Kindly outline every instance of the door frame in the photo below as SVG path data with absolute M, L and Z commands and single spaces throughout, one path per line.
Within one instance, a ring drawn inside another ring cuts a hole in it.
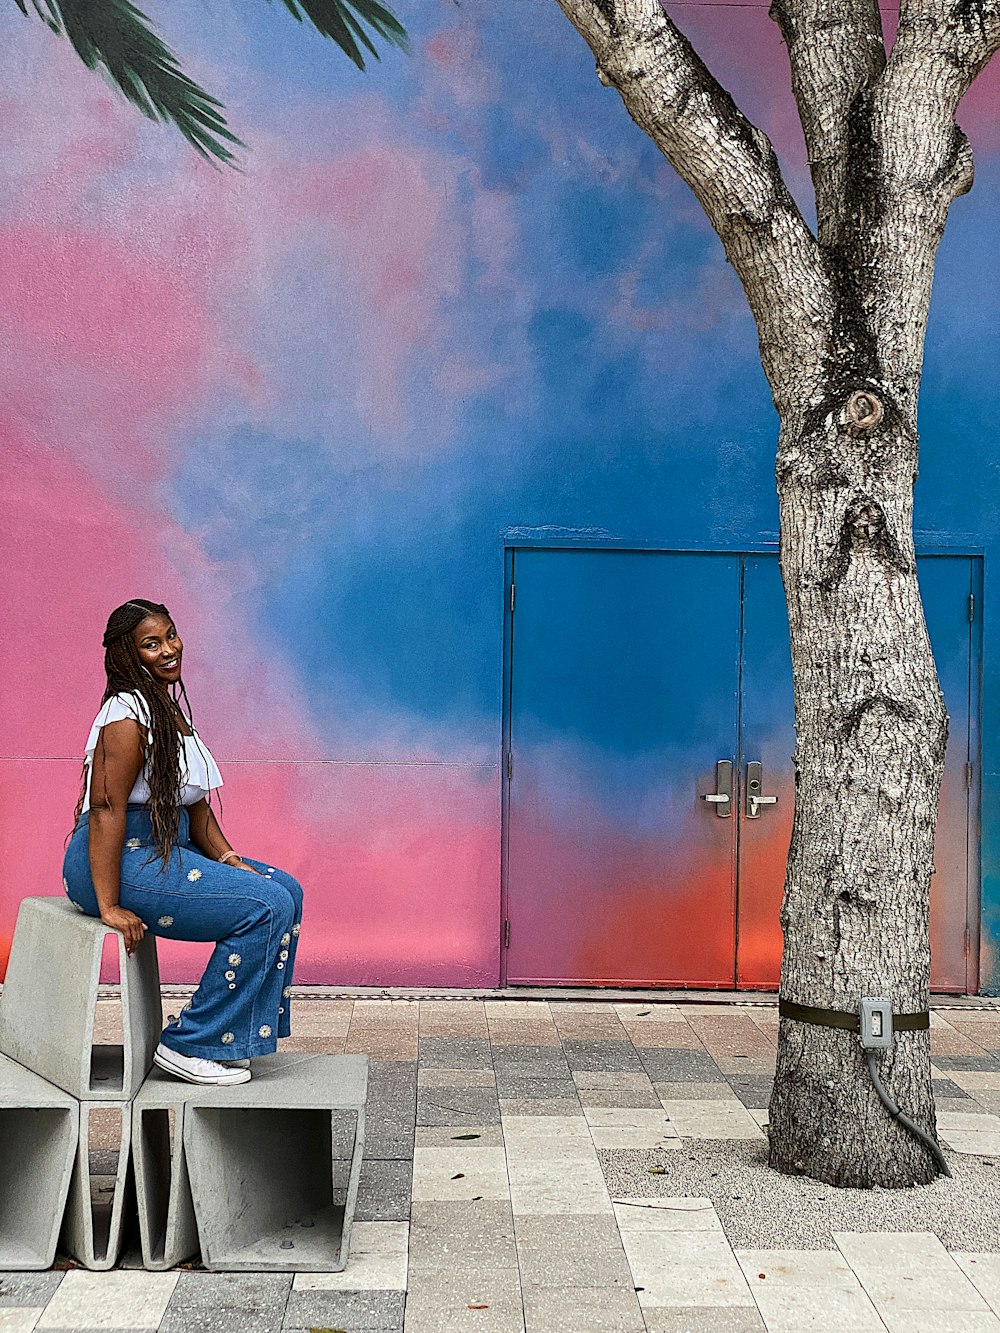
M 618 537 L 602 538 L 570 529 L 546 528 L 514 528 L 502 533 L 503 626 L 502 647 L 500 778 L 501 793 L 500 885 L 498 927 L 499 953 L 499 986 L 508 987 L 506 935 L 508 917 L 510 802 L 508 771 L 511 746 L 516 551 L 562 550 L 712 554 L 736 556 L 778 555 L 778 533 L 764 534 L 757 540 L 735 543 L 684 542 L 676 545 Z M 968 791 L 967 898 L 967 926 L 968 934 L 966 994 L 978 994 L 981 980 L 982 881 L 983 681 L 985 549 L 937 540 L 917 544 L 917 556 L 950 556 L 970 559 L 975 613 L 971 622 L 969 700 L 969 759 L 972 765 L 971 785 Z M 737 884 L 737 934 L 739 929 Z M 534 989 L 525 984 L 525 993 Z

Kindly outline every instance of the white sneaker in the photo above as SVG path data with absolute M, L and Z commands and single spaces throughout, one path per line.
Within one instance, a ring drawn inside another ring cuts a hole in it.
M 250 1059 L 225 1060 L 217 1062 L 227 1068 L 240 1069 L 245 1069 L 249 1070 L 251 1067 Z
M 201 1085 L 233 1085 L 247 1082 L 252 1077 L 249 1068 L 228 1067 L 215 1061 L 183 1055 L 158 1043 L 153 1058 L 156 1065 L 173 1076 L 188 1082 Z

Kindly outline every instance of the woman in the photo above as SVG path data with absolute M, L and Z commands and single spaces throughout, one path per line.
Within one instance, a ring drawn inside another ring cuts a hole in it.
M 79 908 L 122 933 L 130 955 L 146 933 L 181 940 L 217 942 L 195 997 L 163 1032 L 153 1060 L 168 1073 L 192 1083 L 229 1085 L 250 1080 L 249 1059 L 275 1051 L 277 1038 L 289 1036 L 290 988 L 301 919 L 302 891 L 295 879 L 281 871 L 239 855 L 226 840 L 210 804 L 210 792 L 223 784 L 215 761 L 196 733 L 181 677 L 183 646 L 166 606 L 135 598 L 112 611 L 104 637 L 107 688 L 88 740 L 81 795 L 63 867 L 66 893 Z

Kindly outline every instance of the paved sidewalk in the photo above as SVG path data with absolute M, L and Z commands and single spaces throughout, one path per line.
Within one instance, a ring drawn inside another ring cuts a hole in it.
M 299 1328 L 353 1333 L 745 1333 L 827 1333 L 1000 1333 L 1000 1008 L 979 1002 L 936 1010 L 931 1023 L 939 1123 L 955 1179 L 910 1191 L 838 1191 L 766 1170 L 764 1131 L 778 1028 L 774 1004 L 745 997 L 739 1005 L 553 1000 L 298 1000 L 289 1050 L 368 1052 L 372 1060 L 368 1145 L 351 1263 L 344 1274 L 297 1275 L 56 1271 L 42 1274 L 0 1274 L 0 1333 L 111 1328 L 183 1333 L 269 1333 Z M 101 1020 L 113 1027 L 117 1005 L 105 1000 Z

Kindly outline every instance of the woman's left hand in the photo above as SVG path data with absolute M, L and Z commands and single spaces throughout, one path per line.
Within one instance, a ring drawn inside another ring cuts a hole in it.
M 262 873 L 253 866 L 242 860 L 238 860 L 232 864 L 234 864 L 235 868 L 240 868 L 255 874 L 261 875 Z

